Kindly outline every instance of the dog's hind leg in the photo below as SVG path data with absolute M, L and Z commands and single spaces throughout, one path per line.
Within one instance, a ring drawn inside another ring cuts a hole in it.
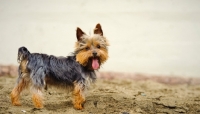
M 43 99 L 42 90 L 45 86 L 46 85 L 45 82 L 45 75 L 46 75 L 44 71 L 44 69 L 45 68 L 41 67 L 39 68 L 34 72 L 31 73 L 31 77 L 30 75 L 33 85 L 31 89 L 32 95 L 32 99 L 33 103 L 36 108 L 43 108 Z
M 12 104 L 16 106 L 20 106 L 21 105 L 19 100 L 20 94 L 24 89 L 28 87 L 29 83 L 29 80 L 25 78 L 24 79 L 22 75 L 20 75 L 18 79 L 18 81 L 16 85 L 13 89 L 10 95 Z
M 84 92 L 85 88 L 83 84 L 77 83 L 75 81 L 74 85 L 74 89 L 72 93 L 73 97 L 73 104 L 75 109 L 79 109 L 79 110 L 83 109 L 83 104 L 85 101 L 85 96 Z
M 34 87 L 31 89 L 32 93 L 32 99 L 33 103 L 36 108 L 43 108 L 43 101 L 42 90 L 40 88 L 36 88 Z

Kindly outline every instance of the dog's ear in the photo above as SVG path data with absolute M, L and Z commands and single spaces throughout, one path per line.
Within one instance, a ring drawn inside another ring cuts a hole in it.
M 85 34 L 78 26 L 76 32 L 77 40 L 80 41 L 81 39 L 81 37 Z
M 100 24 L 98 23 L 95 28 L 94 30 L 94 34 L 98 34 L 103 36 L 103 32 Z

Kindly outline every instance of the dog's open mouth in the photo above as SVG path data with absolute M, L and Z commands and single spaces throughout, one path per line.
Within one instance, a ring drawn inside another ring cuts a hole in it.
M 92 67 L 95 71 L 96 70 L 98 69 L 100 65 L 99 64 L 99 59 L 96 57 L 91 58 L 92 60 Z

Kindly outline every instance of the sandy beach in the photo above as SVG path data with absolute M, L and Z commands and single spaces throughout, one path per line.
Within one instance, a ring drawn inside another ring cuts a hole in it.
M 110 79 L 98 78 L 97 82 L 91 86 L 87 93 L 86 102 L 83 110 L 74 110 L 71 100 L 71 94 L 64 91 L 59 91 L 56 89 L 49 89 L 43 92 L 44 94 L 44 108 L 39 110 L 40 109 L 35 109 L 32 103 L 31 98 L 29 91 L 25 91 L 21 96 L 21 100 L 22 106 L 12 106 L 10 100 L 9 95 L 16 81 L 16 77 L 2 76 L 0 79 L 0 100 L 1 104 L 0 109 L 0 113 L 5 114 L 5 113 L 16 114 L 28 113 L 41 114 L 52 114 L 56 113 L 63 114 L 61 113 L 74 114 L 128 114 L 156 114 L 181 114 L 196 114 L 200 113 L 200 84 L 189 84 L 185 83 L 179 84 L 165 84 L 157 82 L 150 80 L 141 80 L 139 81 L 127 79 Z

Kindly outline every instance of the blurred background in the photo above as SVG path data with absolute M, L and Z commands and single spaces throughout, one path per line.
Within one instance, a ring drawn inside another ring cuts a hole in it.
M 32 52 L 36 52 L 50 54 L 58 56 L 66 56 L 73 52 L 76 39 L 76 28 L 79 27 L 86 33 L 91 34 L 97 22 L 101 24 L 105 35 L 110 42 L 109 53 L 109 59 L 99 71 L 106 71 L 136 73 L 140 73 L 162 75 L 177 75 L 191 77 L 200 77 L 200 0 L 0 0 L 0 64 L 7 65 L 17 65 L 17 51 L 20 46 L 25 46 Z

